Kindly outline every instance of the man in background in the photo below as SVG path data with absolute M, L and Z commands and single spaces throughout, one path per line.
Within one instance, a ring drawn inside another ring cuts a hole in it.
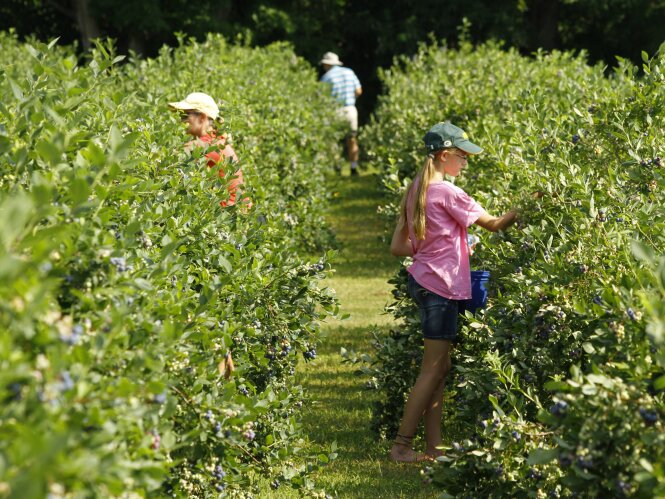
M 357 137 L 358 125 L 358 112 L 355 106 L 356 100 L 362 93 L 362 88 L 354 71 L 343 66 L 336 53 L 326 52 L 320 62 L 325 72 L 319 81 L 331 84 L 332 95 L 341 106 L 337 109 L 337 114 L 349 123 L 349 131 L 346 136 L 346 145 L 347 157 L 350 163 L 351 175 L 357 175 L 359 149 Z

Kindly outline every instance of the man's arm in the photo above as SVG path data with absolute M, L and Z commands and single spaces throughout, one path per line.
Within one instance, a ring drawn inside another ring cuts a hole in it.
M 357 87 L 355 90 L 355 95 L 356 99 L 358 97 L 362 94 L 362 87 Z

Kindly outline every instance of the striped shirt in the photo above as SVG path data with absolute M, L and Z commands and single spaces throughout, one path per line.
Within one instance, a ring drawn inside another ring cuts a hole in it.
M 332 88 L 332 95 L 342 106 L 354 106 L 356 101 L 355 90 L 361 87 L 360 83 L 353 70 L 345 67 L 334 66 L 322 76 L 320 81 L 331 84 Z

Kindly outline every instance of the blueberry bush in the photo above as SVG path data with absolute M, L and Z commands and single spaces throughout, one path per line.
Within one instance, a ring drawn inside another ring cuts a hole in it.
M 327 199 L 322 175 L 335 159 L 337 126 L 328 95 L 317 85 L 315 71 L 283 44 L 259 50 L 233 46 L 215 35 L 200 43 L 188 39 L 148 60 L 116 55 L 112 43 L 99 42 L 81 61 L 70 48 L 35 42 L 19 43 L 12 34 L 0 34 L 0 217 L 0 497 L 105 497 L 163 495 L 178 497 L 251 496 L 257 476 L 316 495 L 309 473 L 329 459 L 325 449 L 307 456 L 298 415 L 304 396 L 293 375 L 297 362 L 314 359 L 320 320 L 338 312 L 334 294 L 321 283 L 329 269 L 331 234 L 323 222 Z M 165 105 L 197 89 L 218 97 L 225 120 L 221 130 L 232 137 L 253 208 L 218 205 L 227 194 L 225 180 L 206 167 L 205 150 L 184 151 L 186 137 L 178 116 Z M 315 251 L 322 257 L 304 258 Z
M 382 76 L 386 90 L 373 121 L 365 130 L 365 142 L 371 145 L 370 156 L 382 170 L 387 200 L 382 209 L 392 224 L 404 189 L 425 158 L 421 138 L 432 124 L 447 119 L 467 130 L 471 139 L 486 149 L 456 181 L 491 213 L 499 214 L 515 205 L 522 211 L 517 225 L 504 233 L 474 232 L 481 241 L 471 260 L 472 268 L 491 270 L 490 296 L 486 310 L 464 316 L 444 402 L 445 456 L 425 471 L 427 481 L 435 483 L 446 497 L 659 497 L 665 495 L 665 325 L 665 243 L 664 202 L 665 58 L 645 54 L 642 68 L 623 62 L 608 76 L 600 66 L 588 66 L 584 53 L 537 53 L 527 58 L 494 42 L 475 47 L 463 42 L 456 51 L 434 44 L 423 46 L 415 57 L 398 59 Z M 400 324 L 387 334 L 376 334 L 375 350 L 360 368 L 381 395 L 374 413 L 374 428 L 383 438 L 394 435 L 405 399 L 417 373 L 422 345 L 417 312 L 406 294 L 406 270 L 402 267 L 393 280 L 395 301 L 388 307 Z

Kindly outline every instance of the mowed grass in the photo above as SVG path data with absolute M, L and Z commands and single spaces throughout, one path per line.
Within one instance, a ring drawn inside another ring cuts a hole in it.
M 330 177 L 329 183 L 334 195 L 330 221 L 342 246 L 339 256 L 333 265 L 335 271 L 325 284 L 335 289 L 343 314 L 351 314 L 346 320 L 329 320 L 323 327 L 323 336 L 317 348 L 317 360 L 299 366 L 298 375 L 308 397 L 302 416 L 304 430 L 314 448 L 328 449 L 336 441 L 338 458 L 313 475 L 317 488 L 323 488 L 330 496 L 342 498 L 426 498 L 438 496 L 433 489 L 421 482 L 420 464 L 396 464 L 387 459 L 390 442 L 381 441 L 370 431 L 371 409 L 378 394 L 365 388 L 366 379 L 355 374 L 356 366 L 342 363 L 340 349 L 372 353 L 372 331 L 393 325 L 392 317 L 384 313 L 384 307 L 391 299 L 391 288 L 387 281 L 398 267 L 400 261 L 390 255 L 388 243 L 382 240 L 384 226 L 376 207 L 382 202 L 378 178 L 374 173 L 356 177 Z M 275 491 L 266 490 L 262 497 L 299 497 L 301 493 L 287 487 L 281 487 Z

